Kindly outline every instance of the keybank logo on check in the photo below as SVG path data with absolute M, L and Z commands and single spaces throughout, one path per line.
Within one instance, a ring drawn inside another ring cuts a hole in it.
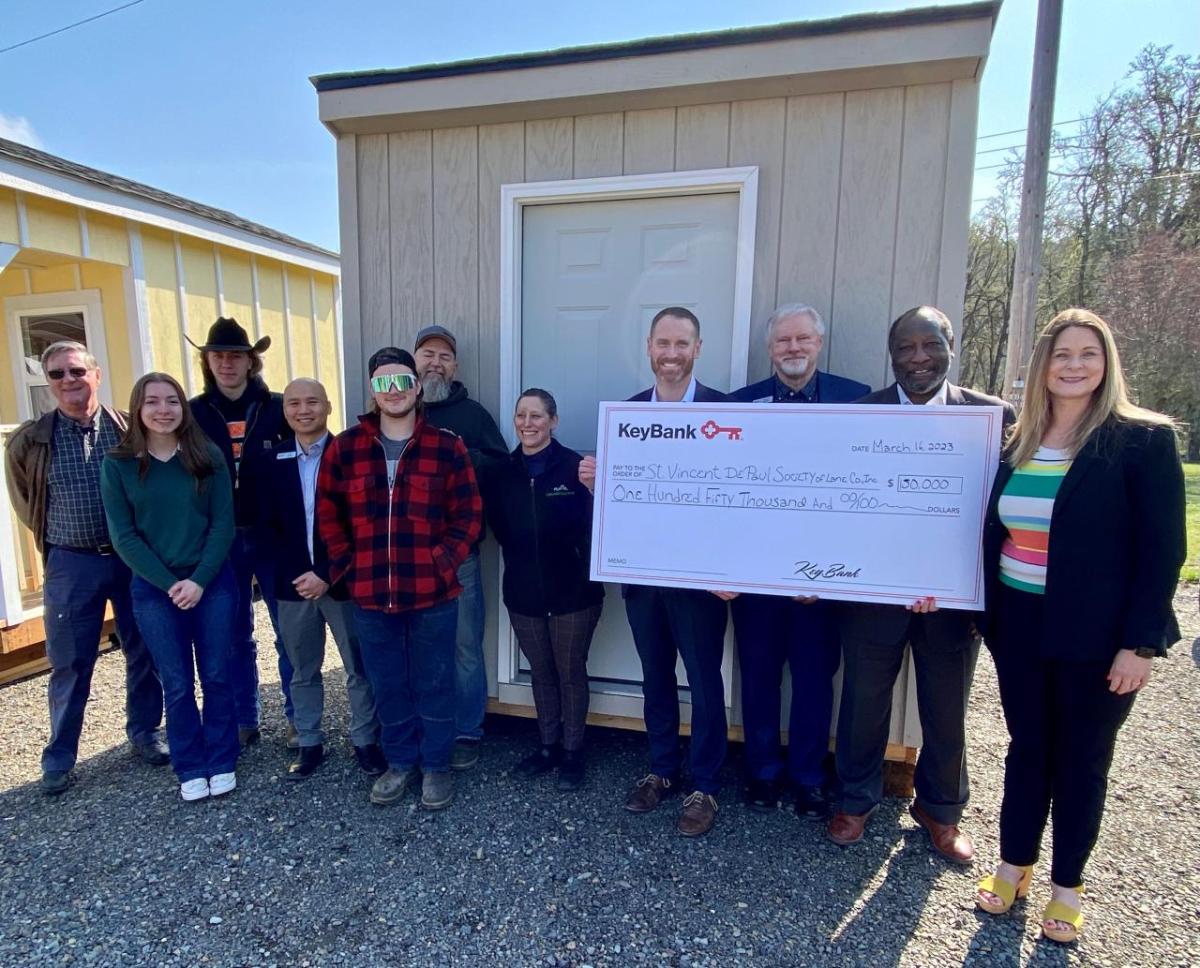
M 671 427 L 656 423 L 642 426 L 625 423 L 618 423 L 618 436 L 645 441 L 651 439 L 697 439 L 697 428 L 691 425 L 680 427 Z
M 618 422 L 618 436 L 626 438 L 644 441 L 652 439 L 679 439 L 696 440 L 698 434 L 708 441 L 723 435 L 732 440 L 741 440 L 742 427 L 722 427 L 710 418 L 698 428 L 693 425 L 678 427 L 665 426 L 658 423 L 647 425 L 636 425 Z

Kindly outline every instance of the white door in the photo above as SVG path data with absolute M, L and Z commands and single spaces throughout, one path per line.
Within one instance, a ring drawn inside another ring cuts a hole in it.
M 564 445 L 585 453 L 594 451 L 599 401 L 627 398 L 654 382 L 645 351 L 650 319 L 661 309 L 672 304 L 688 308 L 700 318 L 703 343 L 695 374 L 700 381 L 722 391 L 730 388 L 739 195 L 732 193 L 535 205 L 523 207 L 522 295 L 520 387 L 542 387 L 556 396 L 560 421 L 557 436 Z M 640 666 L 617 585 L 608 585 L 604 612 L 588 659 L 595 711 L 641 716 Z M 501 641 L 513 653 L 510 667 L 523 679 L 528 670 L 510 634 Z M 732 632 L 727 637 L 725 676 L 727 705 L 732 690 Z M 744 351 L 731 367 L 745 375 Z M 687 682 L 680 662 L 680 686 Z

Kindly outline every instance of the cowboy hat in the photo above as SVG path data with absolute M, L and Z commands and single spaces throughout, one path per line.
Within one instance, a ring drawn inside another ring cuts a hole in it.
M 244 328 L 233 318 L 220 317 L 210 327 L 205 344 L 200 346 L 184 334 L 189 343 L 202 352 L 211 351 L 243 351 L 259 354 L 268 349 L 271 343 L 271 336 L 265 335 L 252 345 Z

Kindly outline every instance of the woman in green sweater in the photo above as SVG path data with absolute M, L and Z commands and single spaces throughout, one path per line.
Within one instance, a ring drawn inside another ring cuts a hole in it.
M 238 592 L 227 559 L 234 534 L 232 491 L 225 459 L 194 421 L 184 393 L 177 381 L 165 373 L 149 373 L 136 382 L 131 395 L 129 425 L 122 440 L 104 461 L 101 478 L 102 498 L 115 550 L 134 573 L 131 590 L 134 617 L 159 669 L 163 684 L 171 761 L 180 783 L 181 798 L 190 801 L 228 793 L 236 787 L 235 767 L 239 749 L 235 706 L 229 678 L 229 652 Z M 204 697 L 202 715 L 195 704 L 193 667 L 198 672 Z

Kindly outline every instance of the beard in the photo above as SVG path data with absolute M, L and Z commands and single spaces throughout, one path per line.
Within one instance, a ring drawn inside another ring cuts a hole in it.
M 786 359 L 779 362 L 778 367 L 779 371 L 786 376 L 794 379 L 805 375 L 809 370 L 809 360 L 805 356 L 793 359 Z
M 424 398 L 428 403 L 437 403 L 446 400 L 449 396 L 451 387 L 450 382 L 444 378 L 442 374 L 432 371 L 428 371 L 420 379 L 423 390 Z

